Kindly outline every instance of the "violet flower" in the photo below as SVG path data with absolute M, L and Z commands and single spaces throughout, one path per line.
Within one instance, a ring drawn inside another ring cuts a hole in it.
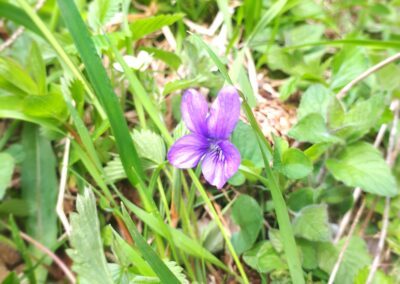
M 216 99 L 209 110 L 205 97 L 195 90 L 190 89 L 185 92 L 182 98 L 181 109 L 182 117 L 191 134 L 184 136 L 176 141 L 168 152 L 168 159 L 171 164 L 177 168 L 186 169 L 195 167 L 202 160 L 202 173 L 206 180 L 211 184 L 221 189 L 227 181 L 230 178 L 235 174 L 239 167 L 241 158 L 238 149 L 228 140 L 238 121 L 240 113 L 240 99 L 237 91 L 232 85 L 221 89 Z

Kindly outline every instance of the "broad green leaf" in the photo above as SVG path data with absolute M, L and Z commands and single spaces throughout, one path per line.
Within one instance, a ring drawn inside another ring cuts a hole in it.
M 175 14 L 154 16 L 147 18 L 137 20 L 130 24 L 130 28 L 132 33 L 132 39 L 137 40 L 142 38 L 146 35 L 150 34 L 160 29 L 165 26 L 168 26 L 173 24 L 177 21 L 183 18 L 184 14 L 180 13 Z
M 301 150 L 295 148 L 291 148 L 283 153 L 282 158 L 282 163 L 278 170 L 287 177 L 291 179 L 300 179 L 305 177 L 310 174 L 313 168 L 312 164 L 310 160 Z
M 150 161 L 156 165 L 162 164 L 165 160 L 166 151 L 165 144 L 161 136 L 149 130 L 143 130 L 139 131 L 137 130 L 133 130 L 132 137 L 139 155 L 142 158 L 146 159 Z
M 330 148 L 331 144 L 332 143 L 325 143 L 324 142 L 320 143 L 314 144 L 305 150 L 304 153 L 312 162 L 315 162 L 317 160 Z
M 301 142 L 319 143 L 326 142 L 334 143 L 338 143 L 342 141 L 341 139 L 331 134 L 326 125 L 323 117 L 320 114 L 312 113 L 303 118 L 294 126 L 290 130 L 288 135 L 293 138 Z
M 24 148 L 25 156 L 21 166 L 21 178 L 22 198 L 28 203 L 28 207 L 34 211 L 26 220 L 26 229 L 28 234 L 48 248 L 52 248 L 57 243 L 57 216 L 55 211 L 58 188 L 58 184 L 56 170 L 56 161 L 50 141 L 40 134 L 40 128 L 32 124 L 26 123 L 23 128 L 22 135 L 22 143 Z M 38 281 L 46 281 L 47 269 L 43 268 L 36 270 Z M 33 254 L 40 259 L 43 255 L 43 252 L 35 247 L 32 247 Z M 51 264 L 50 259 L 46 259 L 45 264 Z
M 326 165 L 328 169 L 336 179 L 346 184 L 347 186 L 358 187 L 367 192 L 383 196 L 394 196 L 398 193 L 396 182 L 388 166 L 382 157 L 381 153 L 370 144 L 364 142 L 360 142 L 349 146 L 342 150 L 337 157 L 328 159 Z
M 334 134 L 349 141 L 355 141 L 362 137 L 373 127 L 377 124 L 382 114 L 385 105 L 383 96 L 379 95 L 375 95 L 364 101 L 358 101 L 347 113 L 340 107 L 344 107 L 336 99 L 329 117 L 336 128 Z M 330 123 L 331 130 L 333 128 Z
M 323 34 L 324 34 L 325 28 L 322 24 L 302 24 L 304 25 L 299 25 L 285 32 L 284 37 L 285 35 L 285 45 L 292 45 L 297 44 L 295 45 L 303 44 L 320 40 Z
M 318 263 L 317 250 L 314 242 L 309 241 L 304 239 L 301 239 L 297 242 L 301 250 L 302 254 L 302 265 L 305 269 L 309 270 L 318 268 Z
M 313 241 L 326 242 L 331 240 L 331 232 L 328 221 L 328 217 L 327 206 L 323 204 L 317 205 L 310 205 L 302 209 L 296 217 L 293 222 L 294 233 L 297 237 L 301 237 L 308 240 Z
M 370 265 L 371 261 L 366 244 L 361 238 L 357 237 L 352 237 L 348 246 L 345 252 L 344 257 L 336 277 L 335 283 L 346 284 L 353 284 L 356 276 L 360 270 L 369 265 Z M 341 248 L 345 240 L 341 240 L 336 247 L 330 243 L 322 243 L 318 244 L 317 250 L 318 264 L 320 268 L 329 274 L 332 270 L 336 262 Z
M 265 241 L 258 244 L 250 250 L 244 253 L 243 258 L 246 264 L 261 273 L 269 273 L 276 270 L 284 271 L 288 269 L 286 262 L 282 258 L 274 249 L 271 243 L 267 241 Z
M 283 101 L 285 101 L 295 92 L 297 88 L 297 84 L 300 82 L 299 77 L 293 76 L 286 80 L 285 80 L 284 84 L 280 87 L 279 92 L 279 99 Z
M 250 249 L 257 239 L 259 233 L 262 227 L 263 219 L 262 210 L 259 205 L 255 199 L 247 195 L 241 194 L 235 201 L 232 207 L 232 214 L 231 216 L 234 222 L 240 227 L 240 231 L 232 235 L 232 242 L 238 254 L 240 254 L 249 249 Z
M 56 130 L 58 125 L 66 119 L 66 111 L 65 106 L 56 94 L 55 96 L 49 94 L 44 96 L 38 95 L 26 95 L 15 93 L 4 93 L 0 89 L 0 118 L 9 118 L 22 120 L 32 122 Z
M 67 117 L 67 110 L 66 105 L 61 94 L 58 90 L 52 91 L 48 94 L 44 95 L 30 95 L 26 96 L 23 100 L 23 113 L 28 116 L 38 118 L 51 119 L 60 123 L 64 121 Z
M 98 31 L 106 24 L 121 10 L 122 0 L 95 0 L 90 3 L 88 13 L 88 21 L 89 25 L 93 30 Z
M 318 195 L 318 202 L 323 202 L 329 204 L 340 204 L 350 199 L 352 202 L 353 200 L 352 193 L 352 189 L 348 187 L 344 186 L 340 186 L 336 187 L 333 187 L 325 188 L 320 191 Z
M 314 84 L 309 87 L 302 95 L 300 104 L 297 112 L 297 116 L 298 120 L 300 120 L 310 114 L 314 113 L 319 114 L 325 119 L 326 119 L 329 103 L 333 97 L 331 93 L 327 88 L 322 85 L 318 84 Z
M 154 58 L 159 59 L 163 61 L 169 66 L 173 69 L 176 70 L 178 69 L 182 62 L 182 61 L 179 56 L 172 52 L 152 47 L 141 47 L 140 50 L 144 50 L 153 55 Z
M 4 57 L 0 57 L 0 88 L 8 91 L 12 93 L 15 92 L 29 94 L 38 94 L 38 86 L 20 64 L 16 61 L 12 59 Z
M 248 160 L 252 162 L 254 166 L 259 168 L 263 167 L 263 160 L 261 156 L 261 152 L 258 146 L 256 135 L 252 129 L 249 125 L 239 120 L 233 133 L 231 138 L 232 142 L 238 149 L 241 155 L 241 160 Z
M 99 221 L 97 215 L 96 203 L 94 195 L 91 190 L 87 188 L 82 195 L 78 195 L 76 206 L 77 210 L 77 213 L 72 213 L 70 219 L 71 220 L 72 232 L 70 238 L 72 249 L 67 251 L 73 262 L 72 268 L 77 274 L 80 280 L 81 281 L 86 283 L 101 284 L 113 284 L 111 273 L 107 266 L 107 262 L 103 250 L 103 246 L 101 238 Z
M 5 194 L 6 189 L 8 188 L 11 182 L 12 176 L 14 169 L 15 163 L 14 159 L 10 154 L 6 153 L 0 153 L 0 201 L 2 200 Z
M 304 207 L 305 207 L 314 203 L 314 190 L 311 188 L 302 188 L 291 193 L 288 197 L 287 203 L 289 208 L 294 211 L 298 212 L 299 211 Z
M 331 89 L 338 89 L 344 86 L 363 72 L 368 68 L 367 61 L 365 56 L 361 48 L 357 47 L 345 47 L 344 49 L 335 55 L 333 62 L 333 70 L 331 85 Z
M 280 230 L 271 228 L 271 229 L 268 230 L 268 236 L 271 243 L 275 250 L 279 253 L 283 252 L 283 245 L 281 240 L 281 236 L 279 231 Z
M 371 284 L 394 284 L 396 283 L 394 279 L 387 275 L 381 270 L 376 270 L 375 275 Z M 367 267 L 361 270 L 360 270 L 356 277 L 354 279 L 354 284 L 363 284 L 367 283 L 368 275 L 369 277 L 370 269 Z

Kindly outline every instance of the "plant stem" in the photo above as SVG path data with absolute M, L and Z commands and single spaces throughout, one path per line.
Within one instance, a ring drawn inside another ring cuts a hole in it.
M 249 281 L 242 265 L 238 256 L 237 255 L 228 235 L 228 234 L 217 213 L 204 188 L 195 174 L 192 170 L 187 170 L 193 182 L 197 188 L 202 198 L 206 204 L 210 211 L 214 220 L 219 228 L 229 250 L 232 256 L 242 278 L 244 283 L 249 283 Z
M 281 189 L 268 160 L 265 151 L 266 147 L 272 154 L 272 148 L 266 140 L 259 127 L 248 103 L 244 99 L 243 105 L 247 118 L 248 118 L 253 129 L 256 132 L 259 145 L 263 158 L 265 166 L 265 170 L 267 179 L 260 180 L 270 189 L 280 230 L 283 243 L 284 249 L 293 283 L 304 284 L 304 280 L 303 273 L 292 228 L 288 212 L 285 201 L 283 197 Z

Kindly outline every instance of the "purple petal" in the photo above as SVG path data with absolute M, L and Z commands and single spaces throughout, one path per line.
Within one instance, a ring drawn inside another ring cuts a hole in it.
M 169 151 L 167 156 L 170 163 L 175 167 L 183 169 L 192 168 L 196 166 L 201 158 L 205 155 L 209 147 L 209 143 L 203 136 L 196 134 L 189 134 L 177 140 L 172 146 Z
M 189 130 L 195 133 L 201 134 L 205 136 L 207 135 L 207 128 L 206 119 L 208 112 L 208 105 L 205 97 L 195 90 L 193 89 L 187 89 L 184 93 L 181 104 L 181 111 L 183 119 L 186 125 Z
M 233 144 L 226 139 L 218 144 L 219 149 L 212 150 L 206 154 L 202 163 L 202 172 L 206 180 L 211 184 L 215 186 L 219 189 L 221 189 L 227 181 L 230 178 L 236 173 L 239 167 L 241 159 L 239 152 Z
M 225 139 L 229 138 L 230 134 L 234 129 L 239 118 L 240 112 L 240 102 L 239 95 L 236 89 L 230 85 L 226 87 L 222 88 L 218 94 L 218 96 L 212 105 L 210 110 L 210 114 L 207 119 L 208 135 L 211 137 L 221 139 Z

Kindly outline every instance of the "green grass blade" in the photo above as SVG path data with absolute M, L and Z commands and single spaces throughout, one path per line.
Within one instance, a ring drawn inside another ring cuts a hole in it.
M 59 0 L 60 11 L 73 38 L 78 51 L 86 68 L 89 79 L 109 119 L 112 131 L 115 137 L 117 148 L 120 155 L 125 170 L 130 181 L 135 185 L 143 182 L 142 178 L 144 174 L 140 159 L 134 146 L 130 135 L 129 130 L 122 111 L 117 96 L 113 90 L 109 79 L 99 57 L 96 52 L 95 47 L 88 30 L 81 17 L 73 1 L 63 0 Z M 147 203 L 149 201 L 143 200 Z
M 36 284 L 37 282 L 34 274 L 34 270 L 30 255 L 28 249 L 25 244 L 20 235 L 20 231 L 12 215 L 9 219 L 11 233 L 15 244 L 19 252 L 20 252 L 26 266 L 26 268 L 24 269 L 31 284 Z
M 28 16 L 24 11 L 17 7 L 11 4 L 1 1 L 0 2 L 0 18 L 3 17 L 12 21 L 16 24 L 21 25 L 35 33 L 39 35 L 43 36 L 41 32 L 35 24 Z
M 274 19 L 283 11 L 288 1 L 289 0 L 280 0 L 276 2 L 275 2 L 268 11 L 264 14 L 251 33 L 247 39 L 245 43 L 245 45 L 249 45 L 257 34 L 259 33 Z
M 298 45 L 290 45 L 283 48 L 284 50 L 299 49 L 308 47 L 319 46 L 336 46 L 347 45 L 364 46 L 373 49 L 382 49 L 386 50 L 390 48 L 400 49 L 400 41 L 380 40 L 358 39 L 344 39 L 342 40 L 320 41 L 316 42 L 312 42 L 304 44 Z M 254 43 L 254 47 L 258 45 L 257 43 Z M 265 43 L 260 44 L 264 45 Z
M 147 243 L 143 238 L 138 231 L 129 214 L 125 207 L 122 207 L 122 218 L 127 228 L 135 242 L 136 245 L 141 252 L 144 258 L 149 264 L 153 270 L 158 276 L 160 279 L 161 283 L 175 283 L 179 284 L 180 282 L 176 277 L 169 269 L 166 265 L 159 257 L 155 252 Z
M 176 242 L 176 246 L 187 253 L 192 255 L 198 258 L 206 260 L 220 267 L 220 268 L 227 269 L 225 265 L 221 261 L 195 241 L 186 236 L 184 233 L 179 230 L 169 227 L 167 227 L 171 234 L 174 241 Z M 166 238 L 167 234 L 165 227 L 160 227 L 156 218 L 150 214 L 145 211 L 141 209 L 125 198 L 121 195 L 120 197 L 124 203 L 125 206 L 156 233 Z

